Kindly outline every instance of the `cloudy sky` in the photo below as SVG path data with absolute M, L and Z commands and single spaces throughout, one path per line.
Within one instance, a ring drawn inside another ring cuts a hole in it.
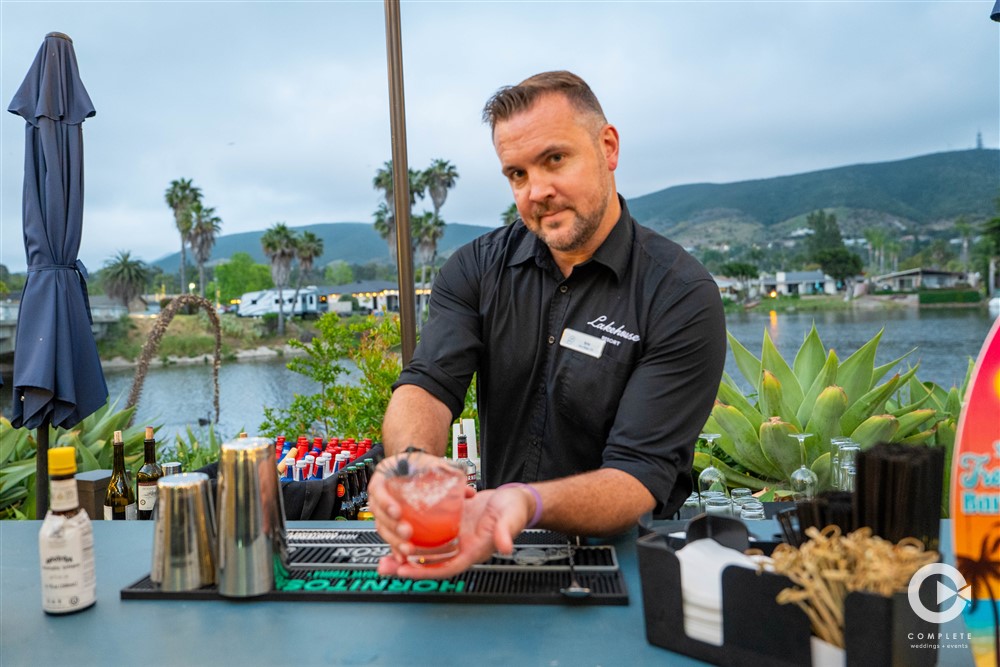
M 885 161 L 974 146 L 979 131 L 986 148 L 1000 144 L 1000 26 L 988 19 L 993 0 L 961 2 L 700 2 L 404 2 L 401 9 L 409 163 L 421 169 L 437 157 L 452 161 L 461 175 L 441 214 L 447 221 L 494 226 L 511 199 L 480 117 L 481 105 L 498 87 L 549 69 L 570 69 L 588 79 L 623 138 L 618 190 L 630 197 L 685 183 L 742 181 L 864 162 Z M 280 220 L 294 227 L 318 222 L 369 221 L 379 201 L 371 177 L 391 154 L 383 2 L 60 2 L 0 0 L 0 98 L 7 107 L 47 32 L 62 31 L 73 37 L 82 75 L 98 114 L 85 123 L 86 201 L 81 259 L 95 270 L 120 249 L 150 262 L 178 249 L 179 240 L 162 194 L 172 179 L 191 178 L 223 219 L 223 234 L 264 229 Z M 25 267 L 20 228 L 24 121 L 5 113 L 0 128 L 0 261 L 16 272 Z

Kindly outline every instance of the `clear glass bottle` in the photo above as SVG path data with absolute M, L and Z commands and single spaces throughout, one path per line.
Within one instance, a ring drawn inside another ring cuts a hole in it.
M 89 608 L 96 603 L 96 580 L 92 526 L 89 516 L 80 508 L 75 474 L 77 470 L 74 447 L 58 447 L 48 451 L 48 465 L 50 480 L 50 505 L 39 534 L 39 551 L 41 570 L 42 609 L 48 614 L 67 614 Z
M 157 486 L 158 481 L 163 475 L 163 469 L 156 463 L 154 429 L 148 425 L 145 429 L 144 450 L 144 463 L 136 473 L 136 493 L 138 505 L 138 518 L 143 521 L 152 519 L 158 493 Z
M 121 431 L 115 431 L 113 438 L 113 467 L 104 502 L 104 520 L 136 520 L 138 517 L 136 497 L 125 466 L 124 457 L 124 445 Z

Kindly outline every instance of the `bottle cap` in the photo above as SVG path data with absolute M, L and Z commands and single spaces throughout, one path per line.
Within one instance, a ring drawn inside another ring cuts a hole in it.
M 76 458 L 76 452 L 74 447 L 59 447 L 48 450 L 48 471 L 50 475 L 64 475 L 73 474 L 77 471 Z
M 182 466 L 180 462 L 172 461 L 174 462 L 169 462 L 163 463 L 161 467 L 163 471 L 163 476 L 178 474 L 182 472 Z

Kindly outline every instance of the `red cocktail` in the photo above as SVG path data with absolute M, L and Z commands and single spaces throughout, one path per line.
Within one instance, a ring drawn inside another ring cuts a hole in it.
M 387 479 L 385 485 L 401 505 L 401 520 L 410 524 L 413 532 L 410 540 L 416 549 L 408 558 L 411 563 L 421 565 L 436 565 L 458 554 L 461 515 L 466 485 L 466 474 L 443 460 L 436 460 L 431 463 L 422 463 L 421 467 L 409 469 L 406 474 L 398 474 Z

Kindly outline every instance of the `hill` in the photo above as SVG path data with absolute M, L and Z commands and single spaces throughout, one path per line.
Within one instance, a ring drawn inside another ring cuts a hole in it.
M 977 149 L 926 155 L 898 161 L 853 165 L 787 176 L 723 184 L 702 183 L 676 186 L 628 200 L 631 213 L 639 222 L 683 244 L 694 245 L 775 240 L 805 225 L 805 215 L 818 209 L 831 209 L 836 213 L 844 236 L 860 236 L 868 227 L 884 227 L 907 233 L 928 232 L 950 229 L 956 219 L 963 216 L 971 223 L 996 215 L 994 201 L 1000 192 L 1000 150 Z M 389 260 L 388 248 L 369 221 L 311 224 L 294 230 L 312 232 L 324 240 L 325 253 L 316 262 L 317 267 L 339 259 L 358 264 Z M 220 236 L 211 259 L 226 258 L 237 252 L 247 252 L 259 262 L 267 263 L 258 241 L 264 230 Z M 447 223 L 438 253 L 447 257 L 454 249 L 489 231 L 487 227 Z M 168 272 L 178 271 L 179 253 L 174 253 L 152 263 Z
M 355 264 L 365 264 L 372 261 L 388 262 L 390 257 L 387 244 L 374 229 L 372 223 L 342 222 L 338 223 L 322 223 L 290 228 L 295 232 L 310 231 L 322 239 L 324 244 L 324 254 L 314 262 L 316 266 L 323 266 L 336 260 L 342 260 Z M 258 263 L 268 263 L 260 244 L 263 230 L 219 236 L 212 251 L 212 260 L 229 257 L 238 252 L 247 252 Z M 456 248 L 489 231 L 488 227 L 454 223 L 446 225 L 444 236 L 439 242 L 439 255 L 446 255 Z M 161 267 L 166 273 L 179 271 L 179 253 L 173 253 L 153 262 L 154 266 Z
M 926 155 L 898 161 L 847 166 L 794 175 L 724 184 L 694 184 L 677 186 L 632 199 L 628 203 L 633 216 L 642 223 L 680 242 L 723 240 L 762 240 L 786 233 L 804 224 L 804 216 L 819 208 L 836 210 L 844 235 L 860 235 L 864 228 L 874 226 L 904 227 L 912 231 L 927 230 L 948 226 L 961 215 L 974 222 L 995 215 L 994 201 L 1000 186 L 1000 150 L 976 149 Z

